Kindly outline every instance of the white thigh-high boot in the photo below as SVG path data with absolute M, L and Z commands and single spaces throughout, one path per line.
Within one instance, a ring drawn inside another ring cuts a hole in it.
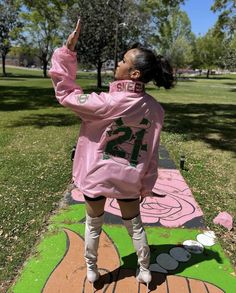
M 126 227 L 130 236 L 132 237 L 133 243 L 134 246 L 137 254 L 139 266 L 140 266 L 138 275 L 136 277 L 138 282 L 142 283 L 146 283 L 148 288 L 148 285 L 151 281 L 152 277 L 149 269 L 150 259 L 150 252 L 145 231 L 143 227 L 142 221 L 140 215 L 138 215 L 138 216 L 130 220 L 125 220 L 123 219 L 124 224 Z
M 101 231 L 104 218 L 104 214 L 98 217 L 93 218 L 86 214 L 85 235 L 85 254 L 84 254 L 87 267 L 87 278 L 90 283 L 93 283 L 99 279 L 100 275 L 98 271 L 97 264 L 97 254 L 99 242 L 99 239 Z

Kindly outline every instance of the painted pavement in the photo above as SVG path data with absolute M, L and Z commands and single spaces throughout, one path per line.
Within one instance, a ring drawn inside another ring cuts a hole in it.
M 236 293 L 236 277 L 233 268 L 218 242 L 213 231 L 209 231 L 204 227 L 203 214 L 181 174 L 169 157 L 168 153 L 162 146 L 160 156 L 160 162 L 159 177 L 153 190 L 155 195 L 144 200 L 141 205 L 141 214 L 145 227 L 151 251 L 151 261 L 152 281 L 149 287 L 149 292 L 168 293 Z M 83 197 L 77 189 L 73 188 L 65 194 L 65 206 L 51 218 L 48 229 L 35 249 L 37 251 L 26 262 L 16 282 L 8 292 L 21 293 L 83 293 L 92 292 L 92 288 L 86 279 L 86 268 L 83 255 L 84 239 L 84 228 L 85 214 Z M 138 284 L 135 280 L 137 261 L 131 240 L 121 222 L 119 209 L 115 200 L 109 199 L 106 205 L 105 222 L 100 240 L 98 262 L 98 266 L 102 276 L 95 285 L 96 292 L 119 293 L 127 292 L 136 293 L 146 292 L 146 287 L 142 284 Z

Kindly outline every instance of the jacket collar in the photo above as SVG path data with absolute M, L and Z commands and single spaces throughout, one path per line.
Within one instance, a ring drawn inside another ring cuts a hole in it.
M 117 80 L 119 81 L 115 81 L 111 83 L 110 82 L 109 93 L 116 92 L 124 92 L 137 93 L 141 93 L 145 91 L 145 86 L 143 82 L 135 81 L 137 82 L 130 80 Z

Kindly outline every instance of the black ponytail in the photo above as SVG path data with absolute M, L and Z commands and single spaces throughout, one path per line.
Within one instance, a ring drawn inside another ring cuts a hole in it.
M 141 47 L 137 44 L 131 47 L 139 52 L 135 55 L 134 64 L 134 68 L 140 70 L 141 76 L 139 80 L 147 84 L 149 81 L 153 81 L 156 86 L 160 87 L 164 87 L 165 89 L 169 89 L 173 87 L 175 82 L 172 68 L 170 64 L 167 59 L 160 55 L 155 55 L 151 50 Z
M 156 56 L 156 70 L 153 81 L 156 86 L 161 87 L 163 86 L 165 89 L 169 89 L 173 87 L 175 82 L 174 77 L 173 70 L 170 64 L 167 59 L 160 55 Z

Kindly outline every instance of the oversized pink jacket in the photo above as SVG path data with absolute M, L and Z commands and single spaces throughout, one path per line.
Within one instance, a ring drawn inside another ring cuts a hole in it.
M 157 178 L 158 150 L 160 134 L 163 122 L 164 111 L 158 102 L 152 97 L 145 92 L 144 84 L 140 82 L 134 82 L 130 80 L 119 80 L 111 83 L 110 88 L 108 93 L 98 93 L 84 94 L 81 88 L 75 83 L 77 66 L 76 53 L 71 51 L 65 47 L 61 47 L 55 51 L 52 58 L 52 67 L 49 72 L 53 82 L 57 99 L 62 105 L 71 109 L 82 119 L 82 123 L 81 127 L 73 164 L 73 177 L 75 185 L 86 195 L 93 198 L 102 195 L 106 197 L 117 198 L 138 198 L 142 193 L 143 197 L 151 192 Z

